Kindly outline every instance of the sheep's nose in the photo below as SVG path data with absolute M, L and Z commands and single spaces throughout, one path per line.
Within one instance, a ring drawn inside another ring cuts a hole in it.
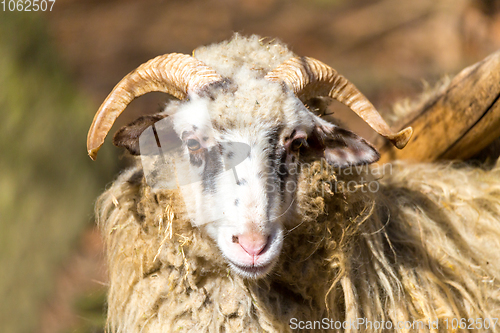
M 252 256 L 260 255 L 264 251 L 268 241 L 269 236 L 260 234 L 260 233 L 251 232 L 236 236 L 233 236 L 233 242 L 238 242 L 245 252 Z

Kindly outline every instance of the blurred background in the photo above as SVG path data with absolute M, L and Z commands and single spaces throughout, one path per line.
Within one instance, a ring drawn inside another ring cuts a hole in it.
M 42 13 L 10 11 L 0 6 L 0 215 L 0 332 L 103 332 L 105 317 L 106 270 L 102 242 L 94 227 L 93 204 L 98 195 L 126 163 L 121 153 L 107 140 L 95 163 L 86 156 L 86 132 L 98 107 L 117 82 L 131 70 L 156 55 L 173 52 L 191 53 L 194 48 L 229 38 L 235 32 L 277 38 L 289 45 L 297 54 L 311 56 L 329 64 L 350 79 L 383 112 L 390 112 L 392 104 L 404 98 L 414 98 L 422 91 L 424 81 L 432 85 L 445 75 L 452 75 L 500 48 L 500 0 L 230 0 L 85 0 L 56 0 L 51 10 Z M 154 92 L 134 101 L 111 132 L 143 113 L 157 112 L 167 97 Z

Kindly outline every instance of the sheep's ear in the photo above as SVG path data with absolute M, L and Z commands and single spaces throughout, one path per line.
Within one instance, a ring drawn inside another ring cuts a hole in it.
M 142 150 L 146 150 L 149 152 L 153 152 L 158 150 L 158 142 L 156 141 L 154 136 L 144 136 L 140 143 L 139 140 L 144 131 L 166 117 L 168 115 L 160 114 L 150 115 L 142 116 L 131 123 L 123 127 L 115 133 L 113 140 L 113 144 L 118 147 L 126 148 L 132 155 L 140 155 Z M 165 131 L 174 134 L 173 140 L 179 141 L 173 130 L 173 128 L 169 129 L 162 128 L 160 135 L 162 136 L 162 141 L 164 141 Z M 172 124 L 169 120 L 168 122 L 162 122 L 162 124 Z M 147 152 L 143 151 L 143 154 Z
M 331 165 L 341 168 L 358 165 L 370 164 L 376 162 L 380 157 L 378 151 L 369 143 L 366 140 L 352 132 L 329 123 L 319 118 L 312 132 L 307 141 L 309 146 L 305 152 L 306 158 L 310 160 L 323 158 Z

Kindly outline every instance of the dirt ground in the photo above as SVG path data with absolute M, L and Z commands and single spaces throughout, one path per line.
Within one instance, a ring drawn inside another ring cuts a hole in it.
M 62 60 L 79 87 L 91 97 L 97 107 L 120 79 L 140 64 L 157 55 L 172 52 L 190 53 L 194 48 L 228 38 L 235 32 L 278 38 L 291 46 L 297 54 L 315 57 L 332 66 L 356 84 L 382 112 L 387 112 L 393 103 L 403 98 L 416 96 L 422 89 L 422 80 L 433 83 L 446 74 L 453 75 L 466 66 L 480 60 L 500 47 L 500 0 L 421 0 L 417 1 L 383 0 L 180 0 L 160 1 L 106 0 L 59 0 L 52 12 L 46 14 L 50 31 Z M 78 248 L 64 266 L 56 283 L 58 287 L 51 299 L 47 301 L 39 332 L 98 332 L 103 322 L 102 314 L 106 280 L 102 245 L 98 234 L 92 229 L 85 233 Z M 156 112 L 165 98 L 160 94 L 150 94 L 134 102 L 112 132 L 139 114 Z M 361 132 L 368 137 L 372 134 L 356 117 L 348 113 L 345 117 L 351 127 L 362 128 Z M 114 149 L 109 142 L 102 148 L 102 153 Z M 81 302 L 100 305 L 95 309 Z M 89 113 L 89 125 L 93 117 Z

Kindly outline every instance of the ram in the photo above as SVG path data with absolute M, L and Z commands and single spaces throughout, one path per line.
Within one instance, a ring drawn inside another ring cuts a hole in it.
M 255 36 L 247 38 L 235 35 L 231 40 L 195 50 L 193 55 L 169 54 L 152 59 L 126 76 L 113 90 L 97 112 L 87 137 L 88 154 L 94 159 L 113 123 L 134 98 L 151 91 L 161 91 L 177 97 L 158 114 L 143 116 L 114 134 L 114 144 L 127 149 L 135 158 L 135 164 L 123 172 L 97 202 L 96 213 L 107 247 L 110 282 L 108 301 L 108 328 L 113 332 L 188 332 L 389 331 L 448 331 L 466 326 L 481 331 L 495 331 L 500 311 L 500 167 L 485 170 L 460 164 L 412 164 L 404 162 L 369 166 L 380 158 L 376 149 L 363 138 L 322 118 L 323 98 L 333 98 L 350 107 L 377 132 L 402 149 L 411 137 L 411 127 L 394 134 L 372 105 L 349 81 L 318 60 L 296 56 L 279 42 L 267 43 Z

